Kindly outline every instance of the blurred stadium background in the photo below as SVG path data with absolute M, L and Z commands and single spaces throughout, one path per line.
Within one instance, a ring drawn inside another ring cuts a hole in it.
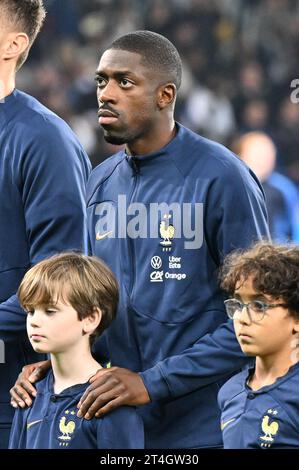
M 298 201 L 299 177 L 299 0 L 44 0 L 48 15 L 44 28 L 32 50 L 30 58 L 19 74 L 17 86 L 31 94 L 66 120 L 77 134 L 95 166 L 117 149 L 105 143 L 97 121 L 97 107 L 94 76 L 101 52 L 113 39 L 132 30 L 147 29 L 161 33 L 174 42 L 182 57 L 184 64 L 184 78 L 177 105 L 176 119 L 200 134 L 220 142 L 241 154 L 243 159 L 250 163 L 262 181 L 267 195 L 272 234 L 277 241 L 291 240 L 299 241 L 299 206 Z M 298 78 L 297 91 L 290 85 Z M 242 136 L 253 131 L 249 139 Z

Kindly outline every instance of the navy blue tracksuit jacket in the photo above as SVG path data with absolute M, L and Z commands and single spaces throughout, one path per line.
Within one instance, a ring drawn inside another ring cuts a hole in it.
M 113 365 L 124 367 L 140 373 L 151 398 L 151 403 L 138 409 L 145 423 L 145 446 L 151 448 L 182 448 L 222 446 L 219 409 L 217 403 L 217 393 L 223 382 L 247 362 L 236 340 L 231 322 L 227 321 L 217 279 L 218 269 L 225 255 L 236 248 L 248 247 L 253 241 L 268 236 L 264 196 L 259 183 L 253 173 L 234 155 L 224 147 L 199 136 L 177 123 L 177 136 L 166 146 L 153 154 L 130 157 L 122 150 L 94 170 L 88 183 L 87 204 L 89 251 L 103 259 L 115 273 L 119 281 L 121 291 L 118 317 L 105 334 L 106 346 Z M 103 352 L 103 340 L 98 340 L 98 351 Z

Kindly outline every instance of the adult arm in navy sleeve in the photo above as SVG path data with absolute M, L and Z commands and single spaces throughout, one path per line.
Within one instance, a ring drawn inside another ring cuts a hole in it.
M 26 258 L 22 260 L 20 272 L 18 276 L 20 281 L 28 268 L 39 261 L 56 253 L 67 250 L 83 250 L 83 228 L 85 221 L 85 188 L 90 169 L 90 163 L 84 151 L 67 125 L 56 116 L 49 115 L 30 123 L 31 139 L 25 138 L 23 145 L 21 137 L 19 152 L 21 156 L 14 164 L 14 181 L 23 204 L 23 226 L 27 237 Z M 0 304 L 0 338 L 5 341 L 13 340 L 21 333 L 25 333 L 25 315 L 16 296 L 13 292 L 10 297 Z

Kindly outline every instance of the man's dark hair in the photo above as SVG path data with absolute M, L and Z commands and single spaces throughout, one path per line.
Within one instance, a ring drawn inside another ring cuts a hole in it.
M 0 5 L 1 15 L 3 13 L 10 24 L 17 27 L 22 32 L 27 33 L 29 40 L 29 46 L 25 52 L 18 58 L 17 66 L 17 70 L 21 67 L 26 60 L 30 49 L 43 24 L 46 14 L 46 12 L 43 4 L 43 0 L 0 0 Z
M 230 254 L 226 257 L 220 274 L 221 286 L 230 296 L 234 294 L 237 286 L 245 281 L 252 275 L 253 287 L 258 293 L 269 295 L 274 299 L 282 299 L 287 306 L 290 316 L 299 317 L 299 246 L 287 245 L 276 245 L 265 242 L 259 242 L 252 247 L 244 251 L 236 251 Z
M 143 58 L 142 63 L 147 66 L 152 68 L 155 73 L 161 72 L 164 73 L 166 81 L 173 82 L 178 90 L 180 88 L 182 75 L 182 64 L 180 56 L 176 48 L 166 37 L 151 31 L 140 30 L 129 33 L 115 40 L 107 49 L 118 49 L 140 54 Z

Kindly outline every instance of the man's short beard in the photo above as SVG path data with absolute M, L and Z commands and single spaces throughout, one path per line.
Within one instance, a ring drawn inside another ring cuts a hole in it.
M 125 136 L 118 136 L 104 133 L 104 137 L 105 141 L 111 144 L 116 145 L 122 145 L 127 143 L 127 140 Z
M 130 134 L 129 132 L 120 134 L 113 134 L 113 132 L 110 133 L 108 130 L 104 130 L 104 139 L 109 143 L 115 145 L 120 145 L 127 144 L 133 141 L 135 141 L 138 136 L 135 132 Z

